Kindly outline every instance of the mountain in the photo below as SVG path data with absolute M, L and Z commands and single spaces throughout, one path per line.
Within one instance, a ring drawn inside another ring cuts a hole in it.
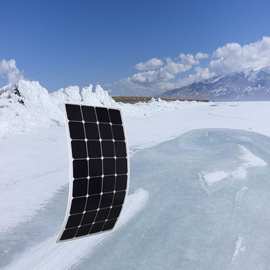
M 167 96 L 171 97 L 173 96 L 189 98 L 200 98 L 214 100 L 218 101 L 241 100 L 245 101 L 250 100 L 270 100 L 270 67 L 269 67 L 258 70 L 253 70 L 242 72 L 231 73 L 223 76 L 216 76 L 212 78 L 198 82 L 193 83 L 189 85 L 179 88 L 170 90 L 163 93 L 163 96 Z

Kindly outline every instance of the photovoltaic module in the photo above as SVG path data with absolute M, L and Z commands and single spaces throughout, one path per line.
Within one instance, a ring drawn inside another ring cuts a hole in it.
M 127 190 L 128 176 L 128 161 L 126 140 L 120 111 L 116 109 L 70 104 L 65 105 L 71 148 L 72 173 L 68 204 L 65 221 L 58 239 L 60 241 L 72 239 L 113 229 L 122 209 Z

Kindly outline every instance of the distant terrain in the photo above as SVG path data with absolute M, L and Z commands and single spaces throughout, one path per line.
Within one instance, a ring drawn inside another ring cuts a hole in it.
M 188 101 L 194 101 L 207 102 L 210 100 L 206 99 L 202 99 L 198 97 L 194 98 L 190 97 L 189 98 L 181 97 L 167 97 L 163 96 L 159 97 L 149 96 L 113 96 L 112 98 L 117 102 L 129 103 L 134 104 L 140 102 L 148 102 L 152 100 L 153 99 L 160 99 L 166 101 Z
M 152 92 L 146 92 L 146 90 L 136 93 L 130 92 L 127 88 L 126 93 L 117 94 L 113 95 L 113 99 L 117 102 L 129 103 L 146 102 L 150 101 L 152 98 L 170 101 L 180 100 L 181 101 L 257 101 L 270 100 L 270 67 L 254 70 L 247 70 L 243 72 L 236 72 L 221 76 L 215 76 L 211 78 L 190 84 L 179 88 L 173 89 L 160 93 L 160 91 Z M 84 100 L 85 96 L 89 99 L 93 98 L 91 93 L 93 86 L 82 88 L 81 93 L 78 86 L 73 86 L 51 92 L 52 96 L 61 96 L 62 99 L 66 99 L 65 95 L 76 96 L 77 101 Z M 11 97 L 22 103 L 23 103 L 24 96 L 20 96 L 22 84 L 21 81 L 16 87 L 8 85 L 0 89 L 0 97 Z M 107 93 L 101 92 L 105 99 L 109 98 Z M 99 89 L 100 85 L 96 88 Z
M 237 100 L 242 101 L 248 101 L 270 100 L 270 67 L 257 70 L 248 70 L 244 72 L 229 73 L 229 74 L 222 76 L 216 76 L 209 79 L 193 83 L 189 85 L 179 88 L 170 90 L 163 93 L 162 96 L 171 97 L 180 97 L 198 99 L 208 99 L 218 101 L 233 101 Z

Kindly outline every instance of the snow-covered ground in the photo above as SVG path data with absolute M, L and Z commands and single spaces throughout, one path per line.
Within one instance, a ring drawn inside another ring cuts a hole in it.
M 244 205 L 246 211 L 254 215 L 255 208 L 263 209 L 261 202 L 267 203 L 270 189 L 266 190 L 261 200 L 252 187 L 251 177 L 257 180 L 252 182 L 268 188 L 266 172 L 269 172 L 270 153 L 270 145 L 266 137 L 254 135 L 246 131 L 251 131 L 270 136 L 270 127 L 268 119 L 270 114 L 270 102 L 241 102 L 219 103 L 173 102 L 155 101 L 133 105 L 115 103 L 108 94 L 99 87 L 93 93 L 92 86 L 82 89 L 70 87 L 51 94 L 36 82 L 20 81 L 19 88 L 25 104 L 18 103 L 18 97 L 7 92 L 0 96 L 0 153 L 1 171 L 0 194 L 0 269 L 86 269 L 86 264 L 96 269 L 138 269 L 257 269 L 255 268 L 241 268 L 245 260 L 241 254 L 251 249 L 257 254 L 251 256 L 253 266 L 266 252 L 266 244 L 259 243 L 260 247 L 256 249 L 248 247 L 247 232 L 239 230 L 220 231 L 202 242 L 196 236 L 203 232 L 191 226 L 192 222 L 200 222 L 197 218 L 208 211 L 208 202 L 199 201 L 205 197 L 219 203 L 224 196 L 229 196 L 236 206 L 241 208 L 241 203 L 247 194 L 253 198 L 254 207 L 249 203 Z M 63 218 L 67 199 L 68 171 L 67 145 L 64 126 L 63 107 L 64 102 L 100 105 L 120 108 L 123 112 L 132 159 L 131 164 L 131 189 L 125 209 L 115 232 L 56 245 L 55 240 Z M 202 245 L 217 245 L 219 233 L 227 233 L 227 238 L 234 243 L 227 243 L 224 258 L 220 258 L 215 267 L 209 267 L 203 258 L 215 254 Z M 206 216 L 215 220 L 215 225 L 222 226 L 216 220 L 225 221 L 223 214 L 229 210 L 223 205 L 215 211 L 216 217 Z M 188 224 L 193 231 L 185 238 L 181 238 L 185 231 L 176 228 L 188 228 Z M 232 131 L 218 131 L 219 128 L 245 130 L 236 134 Z M 190 250 L 184 251 L 181 243 L 192 243 Z M 176 179 L 187 179 L 182 183 L 178 183 Z M 197 194 L 193 188 L 201 190 L 202 194 Z M 194 198 L 199 205 L 191 205 Z M 207 228 L 202 226 L 204 233 L 209 233 Z M 160 202 L 171 198 L 162 206 Z M 195 245 L 201 246 L 201 250 L 196 250 Z M 264 261 L 258 269 L 264 269 Z M 231 191 L 226 193 L 231 186 L 235 194 Z M 163 223 L 164 218 L 172 223 Z M 198 210 L 203 211 L 196 217 Z M 230 265 L 225 259 L 230 258 Z M 268 219 L 268 212 L 264 219 Z

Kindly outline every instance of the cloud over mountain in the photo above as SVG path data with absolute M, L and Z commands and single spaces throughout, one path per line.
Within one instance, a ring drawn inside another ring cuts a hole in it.
M 220 75 L 224 75 L 235 72 L 241 72 L 251 70 L 256 70 L 270 66 L 270 37 L 263 37 L 263 38 L 252 43 L 242 45 L 238 43 L 228 43 L 223 46 L 218 48 L 209 54 L 201 52 L 190 54 L 186 54 L 180 53 L 177 57 L 161 59 L 157 57 L 152 58 L 144 62 L 141 62 L 135 65 L 135 73 L 118 83 L 115 83 L 113 87 L 115 89 L 120 88 L 124 86 L 126 88 L 122 92 L 134 92 L 138 89 L 145 91 L 149 90 L 149 94 L 154 92 L 158 94 L 167 90 L 184 86 Z

